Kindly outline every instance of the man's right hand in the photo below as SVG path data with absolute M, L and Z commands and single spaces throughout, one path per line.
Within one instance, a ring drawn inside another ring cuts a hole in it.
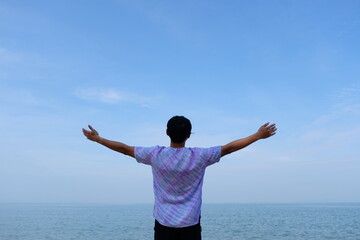
M 88 126 L 91 131 L 85 130 L 87 129 L 82 128 L 83 133 L 87 138 L 88 139 L 92 141 L 99 142 L 100 138 L 99 134 L 98 133 L 95 129 L 93 129 L 91 125 L 88 125 Z

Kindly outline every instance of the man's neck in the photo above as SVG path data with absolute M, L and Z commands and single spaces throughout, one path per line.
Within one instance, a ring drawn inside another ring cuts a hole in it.
M 185 142 L 181 143 L 177 143 L 171 142 L 170 145 L 170 147 L 175 148 L 181 148 L 185 147 Z

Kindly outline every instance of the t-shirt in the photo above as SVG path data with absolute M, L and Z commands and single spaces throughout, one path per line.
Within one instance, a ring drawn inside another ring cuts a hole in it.
M 206 167 L 219 161 L 221 156 L 221 146 L 206 148 L 177 148 L 158 146 L 152 147 L 135 147 L 135 157 L 138 162 L 152 166 L 154 194 L 155 195 L 154 218 L 161 224 L 165 226 L 177 228 L 191 226 L 198 223 L 201 211 L 202 197 L 202 188 L 204 175 Z

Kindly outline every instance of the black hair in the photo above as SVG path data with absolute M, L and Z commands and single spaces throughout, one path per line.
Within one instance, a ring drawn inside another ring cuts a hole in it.
M 174 116 L 168 121 L 167 126 L 167 133 L 169 136 L 172 142 L 177 143 L 181 143 L 183 142 L 190 136 L 192 127 L 191 123 L 188 119 L 183 116 Z

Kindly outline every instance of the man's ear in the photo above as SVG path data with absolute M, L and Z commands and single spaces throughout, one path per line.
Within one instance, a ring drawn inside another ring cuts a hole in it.
M 166 135 L 170 136 L 169 135 L 169 133 L 167 128 L 166 130 Z

